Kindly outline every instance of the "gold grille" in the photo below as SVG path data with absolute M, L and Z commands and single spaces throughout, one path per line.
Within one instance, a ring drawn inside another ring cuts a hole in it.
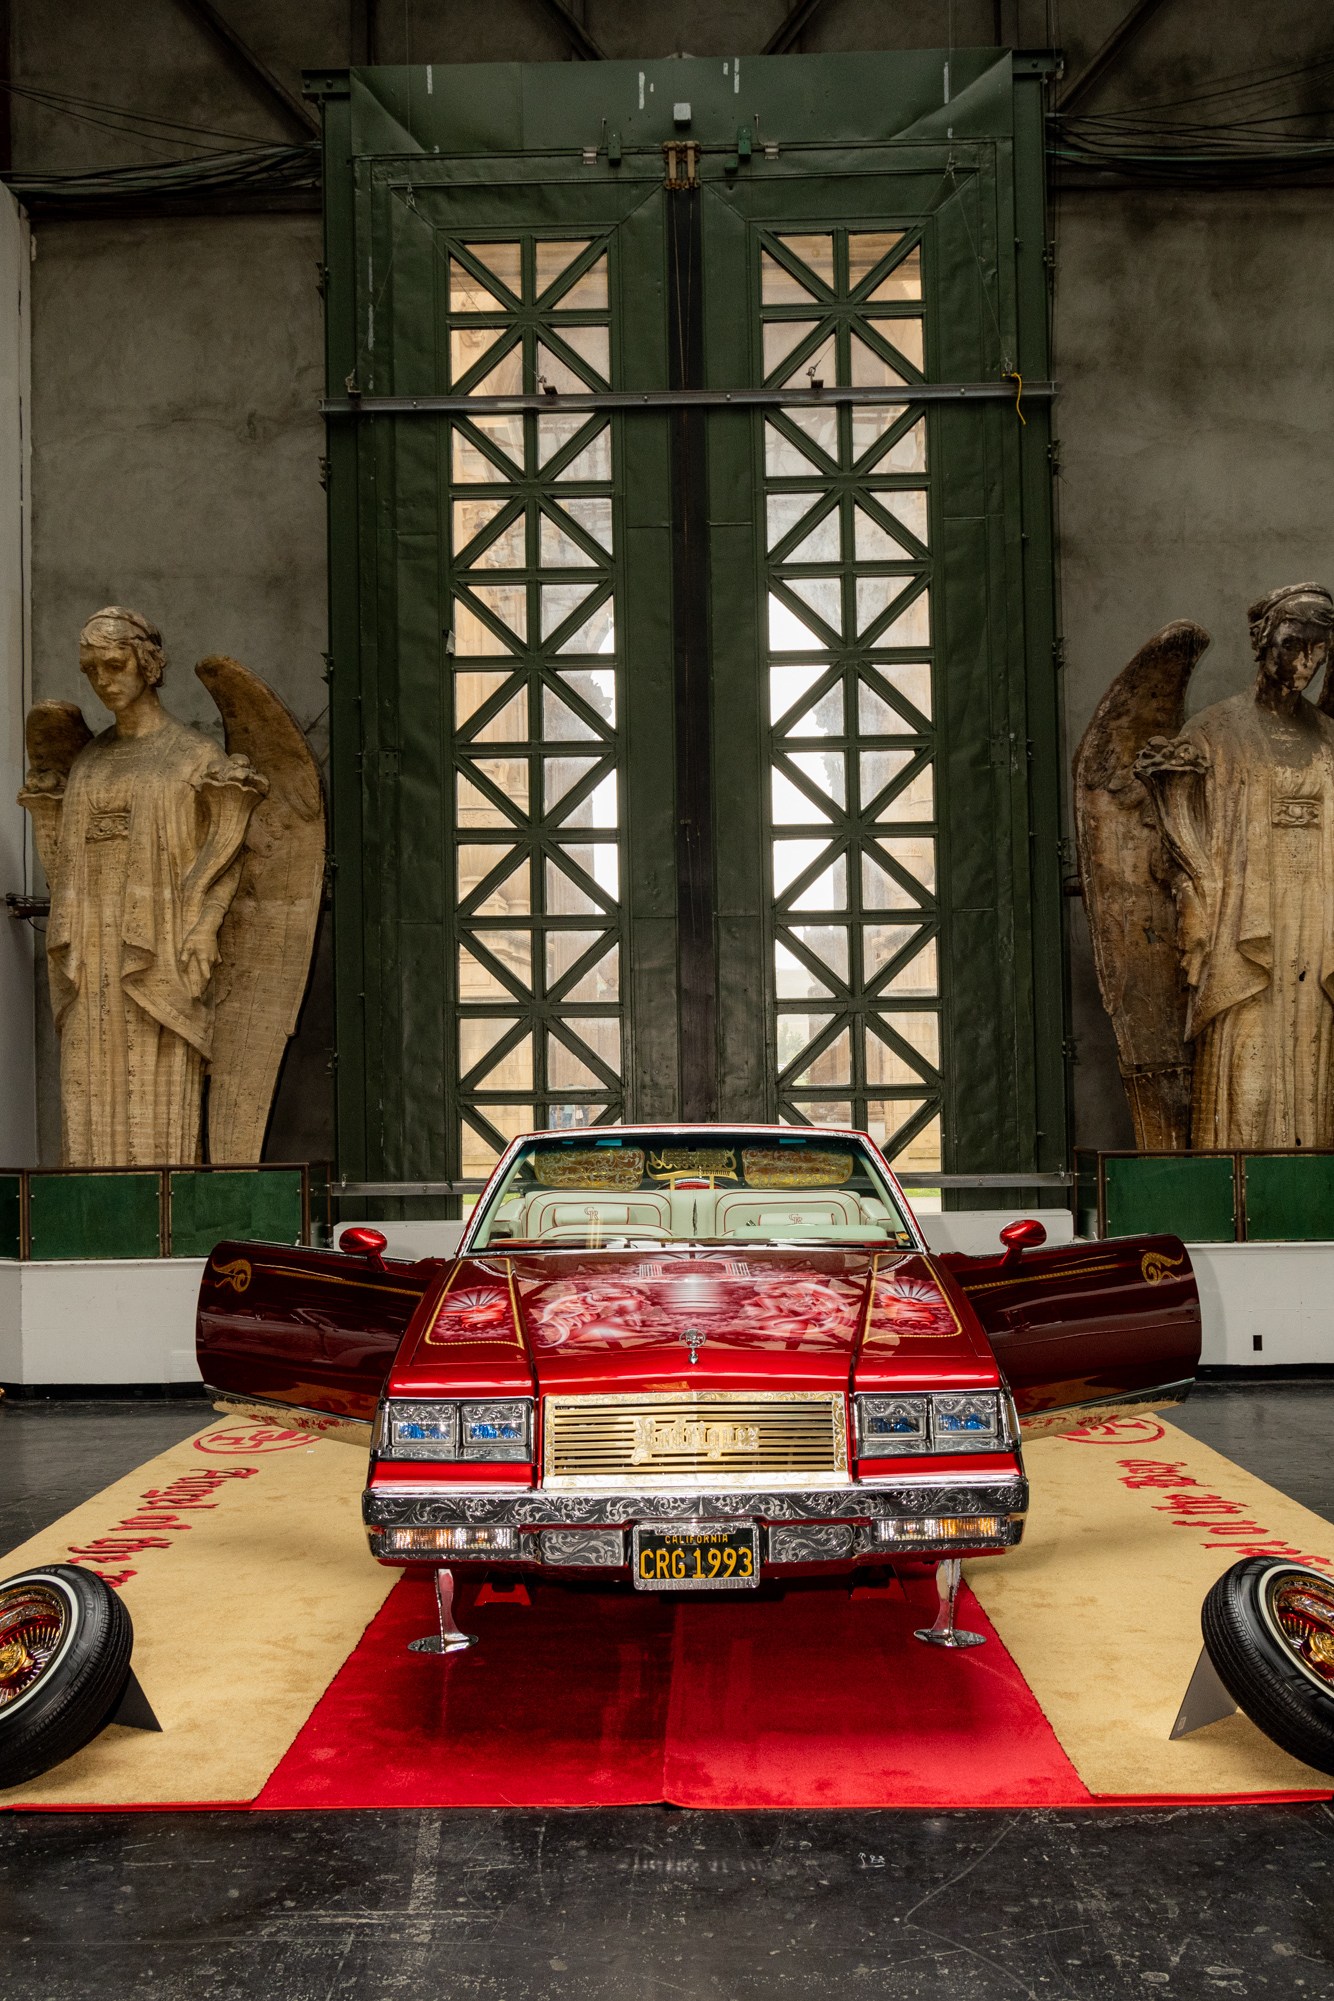
M 544 1405 L 544 1485 L 555 1488 L 612 1487 L 627 1490 L 817 1487 L 843 1484 L 847 1475 L 845 1400 L 840 1393 L 772 1392 L 751 1394 L 717 1393 L 548 1397 Z

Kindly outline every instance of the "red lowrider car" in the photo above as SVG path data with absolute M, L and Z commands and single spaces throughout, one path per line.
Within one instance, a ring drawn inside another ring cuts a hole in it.
M 371 1455 L 363 1509 L 373 1554 L 388 1565 L 430 1565 L 436 1574 L 441 1635 L 418 1645 L 444 1653 L 469 1643 L 452 1622 L 452 1572 L 460 1567 L 494 1581 L 545 1578 L 655 1591 L 746 1590 L 939 1567 L 941 1617 L 923 1637 L 958 1645 L 952 1606 L 962 1558 L 1003 1552 L 1020 1541 L 1027 1503 L 1020 1434 L 1181 1399 L 1199 1362 L 1199 1308 L 1188 1256 L 1178 1239 L 1154 1236 L 1043 1249 L 1039 1222 L 1011 1224 L 996 1256 L 932 1255 L 889 1167 L 863 1134 L 822 1129 L 656 1126 L 541 1133 L 514 1141 L 478 1202 L 454 1259 L 386 1260 L 378 1231 L 346 1230 L 337 1252 L 229 1242 L 218 1245 L 203 1276 L 198 1319 L 199 1365 L 219 1407 L 365 1442 Z

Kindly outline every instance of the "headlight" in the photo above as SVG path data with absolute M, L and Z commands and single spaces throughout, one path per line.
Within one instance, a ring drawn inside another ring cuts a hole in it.
M 526 1398 L 481 1402 L 387 1400 L 381 1407 L 373 1439 L 373 1450 L 381 1456 L 398 1459 L 461 1462 L 531 1461 L 532 1401 Z
M 1003 1449 L 1014 1443 L 1007 1398 L 1001 1391 L 936 1393 L 914 1395 L 858 1394 L 855 1399 L 858 1450 L 860 1458 L 885 1458 L 926 1453 L 954 1453 Z
M 940 1394 L 933 1397 L 933 1430 L 938 1450 L 994 1450 L 1004 1437 L 1004 1419 L 998 1395 L 994 1392 L 960 1394 Z
M 529 1442 L 531 1404 L 526 1398 L 501 1402 L 474 1403 L 466 1402 L 459 1405 L 459 1458 L 469 1460 L 506 1461 L 528 1461 L 531 1457 Z
M 923 1452 L 930 1449 L 929 1399 L 925 1395 L 897 1397 L 870 1394 L 857 1396 L 857 1428 L 861 1456 L 874 1457 Z

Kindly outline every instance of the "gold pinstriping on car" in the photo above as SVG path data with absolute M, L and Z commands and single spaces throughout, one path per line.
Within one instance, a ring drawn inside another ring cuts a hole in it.
M 804 1392 L 687 1392 L 678 1394 L 549 1396 L 544 1401 L 543 1483 L 547 1488 L 620 1487 L 640 1491 L 661 1488 L 726 1488 L 839 1485 L 846 1482 L 848 1468 L 845 1401 L 842 1393 Z
M 322 1284 L 374 1291 L 378 1293 L 420 1299 L 426 1287 L 406 1287 L 382 1284 L 370 1277 L 348 1276 L 326 1272 L 310 1267 L 265 1263 L 260 1267 L 265 1276 L 282 1276 Z M 238 1285 L 233 1265 L 222 1266 L 210 1263 L 209 1270 L 216 1281 L 240 1291 L 245 1290 L 250 1280 Z
M 1068 1277 L 1083 1277 L 1121 1270 L 1128 1276 L 1132 1276 L 1131 1269 L 1116 1261 L 1102 1264 L 1075 1266 L 1037 1273 L 1025 1272 L 1013 1277 L 979 1283 L 970 1281 L 956 1273 L 957 1280 L 966 1296 L 1020 1284 L 1030 1284 L 1055 1280 Z

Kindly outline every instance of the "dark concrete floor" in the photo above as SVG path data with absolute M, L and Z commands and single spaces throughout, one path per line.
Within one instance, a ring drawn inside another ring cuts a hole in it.
M 223 2001 L 259 1993 L 279 2001 L 375 2001 L 391 1996 L 531 2001 L 791 2001 L 829 1994 L 958 2001 L 1122 2001 L 1122 1997 L 1334 1996 L 1334 1811 L 1318 1806 L 1079 1812 L 698 1813 L 656 1810 L 253 1815 L 0 1815 L 0 1991 L 59 2001 L 111 1995 L 117 2001 Z M 0 1406 L 0 1548 L 16 1541 L 206 1421 L 200 1405 L 104 1402 Z M 1334 1383 L 1222 1385 L 1202 1390 L 1182 1418 L 1184 1427 L 1320 1512 L 1334 1515 Z

